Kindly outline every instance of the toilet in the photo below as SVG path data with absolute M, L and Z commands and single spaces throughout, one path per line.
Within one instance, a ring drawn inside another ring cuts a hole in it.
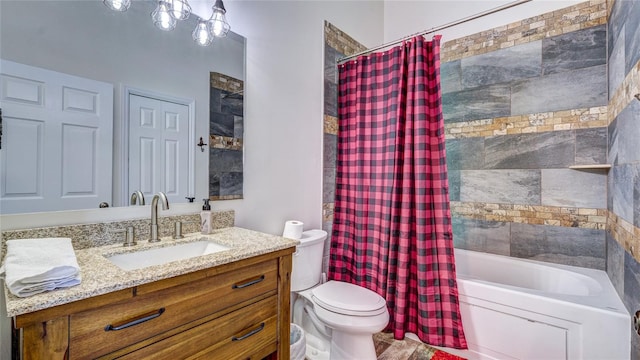
M 291 284 L 292 312 L 293 322 L 305 331 L 306 347 L 306 358 L 310 360 L 376 360 L 376 355 L 372 335 L 384 329 L 388 325 L 389 317 L 385 299 L 373 291 L 349 283 L 331 280 L 327 282 L 322 282 L 322 258 L 327 232 L 322 230 L 304 231 L 293 257 L 293 264 Z

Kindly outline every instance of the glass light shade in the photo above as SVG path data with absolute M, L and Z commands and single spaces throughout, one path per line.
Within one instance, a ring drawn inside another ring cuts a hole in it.
M 199 18 L 197 25 L 192 33 L 192 37 L 195 42 L 199 45 L 203 46 L 207 46 L 211 44 L 213 40 L 213 36 L 210 29 L 208 22 Z
M 155 26 L 162 30 L 167 31 L 173 30 L 176 26 L 177 20 L 170 15 L 168 8 L 168 4 L 164 1 L 159 1 L 158 5 L 151 15 Z
M 129 8 L 131 4 L 131 0 L 103 0 L 103 2 L 106 6 L 115 11 L 125 12 L 123 11 L 125 11 Z
M 178 20 L 187 20 L 191 13 L 191 8 L 187 0 L 169 0 L 168 5 L 168 9 L 171 16 Z
M 225 16 L 226 12 L 222 0 L 216 0 L 216 1 L 213 7 L 213 12 L 212 16 L 209 21 L 210 28 L 214 36 L 221 37 L 225 37 L 230 30 L 230 26 L 227 21 Z

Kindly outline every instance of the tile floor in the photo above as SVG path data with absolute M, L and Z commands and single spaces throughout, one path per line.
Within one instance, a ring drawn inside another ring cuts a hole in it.
M 374 343 L 376 348 L 377 360 L 420 360 L 429 359 L 437 349 L 422 343 L 412 334 L 407 335 L 404 340 L 394 340 L 392 333 L 378 333 L 374 335 Z M 465 351 L 461 351 L 453 349 L 441 349 L 450 353 L 465 358 L 469 357 L 468 356 Z M 415 337 L 415 339 L 411 339 L 410 337 Z

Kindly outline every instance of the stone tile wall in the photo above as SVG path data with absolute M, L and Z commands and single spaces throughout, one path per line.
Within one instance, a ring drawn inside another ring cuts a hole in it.
M 210 77 L 210 125 L 209 148 L 209 200 L 219 200 L 242 199 L 243 193 L 243 81 L 218 73 L 211 72 Z
M 608 111 L 607 102 L 607 54 L 606 1 L 590 1 L 509 25 L 447 42 L 443 45 L 442 84 L 450 197 L 452 204 L 454 240 L 457 247 L 506 255 L 601 269 L 606 269 L 607 183 L 607 170 L 573 170 L 569 166 L 603 164 L 607 162 Z M 460 51 L 461 44 L 467 44 L 468 51 Z
M 323 262 L 323 271 L 326 271 L 328 264 L 330 237 L 332 227 L 335 189 L 335 183 L 337 148 L 338 121 L 337 94 L 338 89 L 337 60 L 349 55 L 365 50 L 364 46 L 333 25 L 325 21 L 325 28 L 324 35 L 325 41 L 324 64 L 324 111 L 323 162 L 323 229 L 329 233 L 329 237 L 326 241 Z
M 640 147 L 638 141 L 640 137 L 640 101 L 634 97 L 640 93 L 640 0 L 616 0 L 609 3 L 608 39 L 609 105 L 608 146 L 608 162 L 613 166 L 609 173 L 607 208 L 609 213 L 607 231 L 607 272 L 631 315 L 640 309 Z M 631 359 L 640 359 L 640 337 L 632 333 L 631 342 Z

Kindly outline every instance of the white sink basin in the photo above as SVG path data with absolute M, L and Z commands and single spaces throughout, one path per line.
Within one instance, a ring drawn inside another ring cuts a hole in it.
M 119 267 L 124 270 L 134 270 L 156 265 L 160 265 L 175 261 L 182 260 L 199 256 L 225 251 L 230 249 L 229 247 L 205 240 L 193 242 L 140 251 L 131 253 L 127 253 L 107 256 L 107 259 Z

